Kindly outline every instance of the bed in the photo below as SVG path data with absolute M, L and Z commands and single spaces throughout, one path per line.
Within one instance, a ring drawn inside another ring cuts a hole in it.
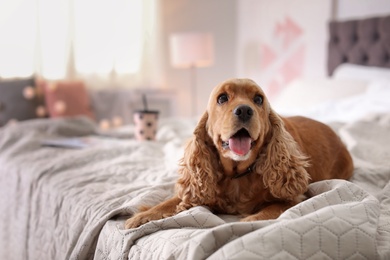
M 309 190 L 310 198 L 283 213 L 278 219 L 243 223 L 237 216 L 212 214 L 207 207 L 196 207 L 169 218 L 147 223 L 136 229 L 124 229 L 124 221 L 136 211 L 141 204 L 156 204 L 172 195 L 177 173 L 177 163 L 183 153 L 183 145 L 190 136 L 197 122 L 194 118 L 168 118 L 160 120 L 157 141 L 140 143 L 133 138 L 133 125 L 127 125 L 114 131 L 102 132 L 90 118 L 82 117 L 28 120 L 0 127 L 0 259 L 255 259 L 390 259 L 390 94 L 390 16 L 330 23 L 329 64 L 330 78 L 295 81 L 275 102 L 274 109 L 285 115 L 300 113 L 328 123 L 340 136 L 352 154 L 355 166 L 354 175 L 350 181 L 328 180 L 311 184 Z M 43 145 L 48 139 L 92 137 L 94 141 L 81 150 Z M 367 40 L 375 30 L 375 40 Z M 354 59 L 363 52 L 363 59 Z M 309 96 L 312 103 L 303 103 Z M 369 53 L 376 53 L 372 59 Z

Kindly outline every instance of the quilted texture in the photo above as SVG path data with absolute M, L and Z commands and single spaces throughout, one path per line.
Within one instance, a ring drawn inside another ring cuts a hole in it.
M 371 66 L 384 67 L 390 68 L 390 33 L 389 29 L 390 25 L 390 16 L 385 16 L 383 17 L 379 17 L 356 20 L 344 21 L 339 22 L 335 21 L 330 22 L 329 27 L 328 60 L 328 72 L 330 76 L 337 66 L 343 63 L 348 63 Z
M 49 113 L 50 117 L 62 117 L 77 116 L 82 115 L 87 116 L 92 119 L 96 118 L 95 117 L 91 107 L 89 96 L 85 86 L 82 81 L 46 81 L 43 82 L 46 106 Z
M 390 147 L 382 144 L 390 143 L 390 115 L 377 115 L 369 119 L 349 124 L 334 125 L 352 153 L 355 165 L 355 174 L 351 182 L 339 180 L 322 181 L 310 185 L 310 198 L 285 212 L 276 220 L 241 223 L 237 216 L 212 214 L 206 207 L 196 207 L 167 219 L 150 222 L 136 229 L 124 230 L 125 219 L 137 211 L 141 204 L 154 205 L 171 196 L 177 175 L 177 162 L 183 152 L 183 145 L 192 132 L 196 122 L 181 120 L 161 120 L 156 142 L 138 142 L 134 140 L 125 140 L 110 146 L 104 144 L 80 150 L 44 147 L 40 146 L 41 141 L 49 138 L 91 135 L 97 132 L 97 126 L 85 118 L 51 119 L 28 121 L 0 129 L 0 231 L 0 259 L 205 259 L 349 259 L 390 259 L 390 160 Z
M 104 250 L 96 253 L 95 258 L 100 259 L 117 259 L 124 254 L 128 254 L 130 259 L 203 259 L 207 257 L 211 259 L 247 259 L 251 258 L 262 259 L 317 259 L 321 258 L 338 259 L 344 259 L 358 257 L 369 259 L 375 258 L 377 253 L 375 240 L 376 228 L 375 219 L 380 215 L 380 206 L 378 200 L 350 182 L 336 180 L 316 183 L 311 185 L 309 190 L 312 196 L 319 196 L 310 199 L 289 210 L 277 220 L 250 223 L 228 222 L 212 214 L 205 208 L 201 207 L 193 208 L 169 219 L 149 223 L 135 230 L 122 230 L 120 222 L 113 222 L 103 228 L 102 235 L 108 235 L 109 242 L 118 241 L 129 241 L 125 244 L 115 244 L 116 248 L 109 248 L 113 243 L 100 243 Z
M 10 121 L 19 121 L 36 118 L 44 115 L 45 112 L 41 113 L 42 103 L 36 92 L 35 82 L 34 78 L 27 78 L 23 79 L 0 80 L 0 127 L 6 124 Z

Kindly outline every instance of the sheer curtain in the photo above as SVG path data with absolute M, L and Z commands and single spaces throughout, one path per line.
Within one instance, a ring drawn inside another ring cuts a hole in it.
M 93 86 L 123 86 L 127 87 L 158 84 L 161 80 L 159 40 L 158 0 L 11 0 L 0 0 L 0 30 L 2 34 L 0 45 L 0 77 L 22 77 L 35 73 L 49 79 L 78 78 L 83 78 Z
M 16 0 L 10 1 L 4 0 L 0 0 L 0 30 L 1 34 L 0 47 L 0 77 L 11 77 L 31 75 L 35 66 L 34 60 L 36 52 L 35 47 L 35 43 L 37 31 L 37 22 L 35 12 L 34 13 L 36 7 L 34 1 L 22 0 Z

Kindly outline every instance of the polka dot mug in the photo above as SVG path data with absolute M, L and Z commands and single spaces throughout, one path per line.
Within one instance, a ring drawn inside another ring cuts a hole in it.
M 137 140 L 143 141 L 150 140 L 150 141 L 155 140 L 157 131 L 158 119 L 159 112 L 157 111 L 145 110 L 138 110 L 140 111 L 135 111 L 133 115 L 133 119 L 135 124 L 135 136 Z

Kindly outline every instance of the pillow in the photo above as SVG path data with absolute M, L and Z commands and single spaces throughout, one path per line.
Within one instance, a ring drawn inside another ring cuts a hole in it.
M 332 100 L 339 100 L 348 97 L 360 94 L 366 91 L 368 85 L 367 81 L 347 79 L 307 79 L 303 80 L 296 80 L 289 84 L 276 98 L 271 104 L 275 109 L 276 111 L 290 109 L 306 109 L 319 104 Z
M 345 63 L 337 67 L 332 77 L 335 79 L 356 79 L 361 80 L 372 81 L 380 79 L 390 79 L 390 69 L 388 68 L 373 67 L 360 65 L 352 64 Z
M 45 98 L 46 107 L 51 118 L 52 117 L 64 117 L 84 115 L 92 119 L 96 118 L 91 108 L 89 96 L 85 86 L 82 81 L 44 81 L 43 86 Z
M 0 80 L 0 127 L 10 122 L 19 121 L 41 117 L 45 117 L 45 112 L 43 104 L 37 94 L 35 81 L 33 77 L 31 78 L 20 79 L 4 80 Z
M 129 104 L 134 103 L 134 92 L 124 89 L 100 89 L 90 91 L 90 96 L 91 102 L 94 108 L 95 115 L 96 121 L 98 121 L 99 125 L 102 130 L 106 130 L 115 128 L 123 125 L 128 124 L 133 122 L 133 110 Z

